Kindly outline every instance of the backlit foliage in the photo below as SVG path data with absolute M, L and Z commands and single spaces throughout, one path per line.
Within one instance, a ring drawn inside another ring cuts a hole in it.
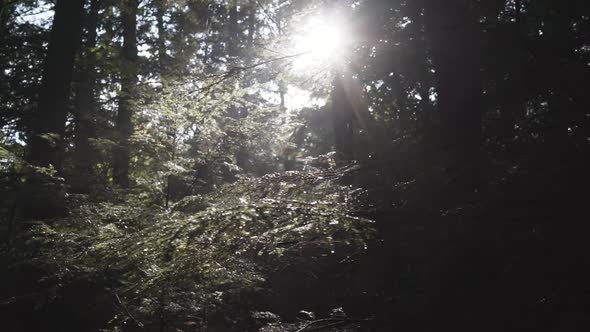
M 362 207 L 362 192 L 338 185 L 337 181 L 346 170 L 322 170 L 316 169 L 305 172 L 289 172 L 282 174 L 270 174 L 261 178 L 246 178 L 204 196 L 186 198 L 169 211 L 145 204 L 145 197 L 132 196 L 124 203 L 92 203 L 78 197 L 77 207 L 68 218 L 58 220 L 51 226 L 43 224 L 34 227 L 13 252 L 17 258 L 11 268 L 31 264 L 43 270 L 56 297 L 81 279 L 91 279 L 103 275 L 108 286 L 108 296 L 120 301 L 110 326 L 160 324 L 154 318 L 162 315 L 179 327 L 205 324 L 208 316 L 223 309 L 226 315 L 238 315 L 239 311 L 227 312 L 235 296 L 267 285 L 270 277 L 288 266 L 311 260 L 320 265 L 350 264 L 358 253 L 366 249 L 372 234 L 372 226 L 368 220 L 351 215 L 352 211 Z M 244 319 L 237 316 L 231 319 Z

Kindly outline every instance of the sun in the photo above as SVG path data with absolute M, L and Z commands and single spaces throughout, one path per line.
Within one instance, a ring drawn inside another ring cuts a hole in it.
M 354 50 L 353 46 L 354 34 L 350 23 L 341 12 L 333 10 L 320 10 L 293 18 L 290 22 L 288 32 L 283 40 L 281 52 L 289 58 L 289 64 L 286 71 L 290 80 L 286 87 L 285 102 L 287 109 L 291 112 L 307 107 L 320 107 L 326 104 L 326 98 L 325 94 L 335 75 L 346 67 L 347 60 Z
M 346 25 L 337 17 L 332 17 L 323 15 L 319 15 L 307 19 L 304 23 L 300 25 L 292 39 L 293 50 L 295 54 L 300 54 L 294 62 L 295 69 L 302 70 L 316 68 L 324 68 L 336 65 L 344 59 L 347 53 L 348 42 Z

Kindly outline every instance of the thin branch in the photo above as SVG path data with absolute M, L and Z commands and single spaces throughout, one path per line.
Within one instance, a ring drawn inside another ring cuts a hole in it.
M 117 300 L 128 316 L 130 318 L 140 327 L 143 327 L 143 324 L 134 318 L 134 317 L 129 311 L 122 301 L 121 300 L 117 292 L 115 292 L 115 296 Z
M 265 7 L 257 0 L 255 0 L 258 7 L 264 12 L 265 16 L 275 24 L 280 30 L 280 26 L 279 24 L 273 17 Z
M 234 67 L 222 73 L 211 76 L 209 77 L 219 77 L 219 79 L 201 88 L 196 89 L 188 92 L 189 95 L 202 91 L 209 91 L 213 87 L 222 83 L 226 80 L 239 74 L 245 71 L 252 69 L 274 62 L 280 61 L 297 57 L 310 53 L 312 51 L 305 51 L 307 52 L 296 53 L 298 54 L 287 55 L 259 62 L 255 64 L 248 66 L 240 66 Z M 205 97 L 208 95 L 206 93 Z
M 359 323 L 373 321 L 369 319 L 341 319 L 330 318 L 326 319 L 323 319 L 312 321 L 306 324 L 301 328 L 294 332 L 306 332 L 315 331 L 326 328 L 331 327 L 342 325 L 346 325 L 354 323 Z M 328 323 L 328 324 L 317 326 L 313 326 L 324 323 Z

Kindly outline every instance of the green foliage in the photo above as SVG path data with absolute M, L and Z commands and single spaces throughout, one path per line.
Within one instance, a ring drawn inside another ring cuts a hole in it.
M 35 227 L 23 240 L 20 246 L 11 250 L 20 264 L 32 264 L 53 275 L 55 292 L 65 289 L 78 278 L 105 272 L 113 278 L 109 287 L 111 295 L 120 301 L 120 311 L 113 319 L 111 326 L 122 324 L 148 325 L 157 324 L 159 316 L 163 315 L 178 327 L 188 324 L 206 324 L 207 316 L 228 309 L 235 293 L 268 287 L 268 278 L 285 267 L 298 263 L 303 258 L 315 260 L 317 264 L 337 264 L 343 258 L 363 250 L 372 236 L 372 227 L 369 221 L 349 215 L 351 211 L 360 205 L 359 193 L 336 184 L 344 170 L 316 171 L 310 172 L 291 172 L 267 175 L 261 178 L 244 178 L 233 184 L 224 186 L 208 195 L 177 203 L 171 213 L 140 204 L 147 201 L 142 197 L 130 196 L 124 204 L 78 202 L 79 206 L 69 217 L 59 221 L 52 226 L 42 225 Z

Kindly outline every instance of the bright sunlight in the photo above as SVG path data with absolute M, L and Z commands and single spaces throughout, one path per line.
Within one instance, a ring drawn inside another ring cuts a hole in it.
M 294 61 L 294 68 L 297 70 L 307 70 L 316 68 L 325 69 L 329 69 L 339 64 L 344 58 L 347 53 L 347 47 L 349 43 L 346 26 L 340 18 L 332 16 L 322 15 L 318 15 L 308 19 L 300 24 L 297 32 L 292 39 L 292 46 L 295 54 L 303 54 Z
M 300 16 L 291 22 L 292 29 L 285 47 L 284 53 L 294 55 L 291 69 L 294 76 L 294 82 L 287 85 L 286 102 L 286 108 L 291 111 L 306 107 L 321 106 L 325 104 L 325 98 L 312 95 L 309 91 L 310 86 L 326 85 L 331 81 L 334 70 L 339 70 L 352 48 L 352 34 L 349 27 L 341 15 L 335 14 L 334 11 L 320 10 L 310 15 Z

